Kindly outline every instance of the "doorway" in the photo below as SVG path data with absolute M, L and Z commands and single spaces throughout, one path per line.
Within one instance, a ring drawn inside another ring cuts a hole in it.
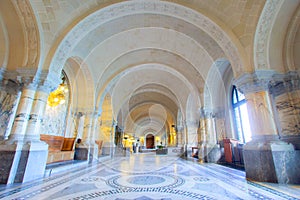
M 150 134 L 146 136 L 146 148 L 149 149 L 154 149 L 154 135 Z

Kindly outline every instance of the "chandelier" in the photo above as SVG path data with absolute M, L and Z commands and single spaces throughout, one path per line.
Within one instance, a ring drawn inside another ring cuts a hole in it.
M 68 87 L 63 78 L 63 83 L 61 83 L 57 89 L 55 91 L 51 92 L 48 98 L 47 104 L 52 107 L 59 106 L 57 105 L 64 104 L 66 101 L 68 91 Z

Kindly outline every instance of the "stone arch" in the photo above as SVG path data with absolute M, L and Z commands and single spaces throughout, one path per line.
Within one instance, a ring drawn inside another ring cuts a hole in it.
M 217 109 L 220 105 L 218 104 L 222 104 L 222 99 L 224 99 L 226 92 L 225 94 L 225 89 L 223 83 L 222 76 L 219 69 L 218 65 L 220 65 L 224 62 L 221 60 L 214 62 L 209 71 L 205 81 L 205 84 L 203 96 L 204 107 L 213 110 Z
M 155 117 L 155 113 L 153 111 L 157 110 L 159 105 L 161 106 L 161 111 L 158 112 L 162 114 L 162 118 L 158 120 L 163 122 L 163 126 L 170 121 L 175 123 L 178 107 L 175 96 L 171 94 L 166 94 L 171 92 L 164 88 L 160 88 L 160 85 L 146 85 L 146 87 L 139 88 L 133 95 L 131 98 L 124 102 L 118 115 L 118 125 L 122 126 L 127 131 L 129 127 L 134 127 L 134 125 L 139 126 L 133 122 L 135 122 L 143 118 Z M 148 89 L 147 87 L 158 87 L 159 89 Z M 151 108 L 153 113 L 151 114 Z
M 9 49 L 9 38 L 7 30 L 3 19 L 1 15 L 0 16 L 0 64 L 2 71 L 1 69 L 0 76 L 1 76 L 4 70 L 5 69 L 6 69 L 8 63 Z M 0 79 L 1 81 L 1 77 Z
M 260 18 L 258 22 L 258 26 L 256 30 L 255 36 L 254 47 L 254 64 L 256 70 L 268 69 L 272 69 L 281 72 L 285 72 L 283 60 L 283 51 L 284 43 L 286 32 L 281 30 L 287 30 L 288 28 L 289 22 L 295 10 L 298 6 L 298 1 L 286 1 L 274 0 L 270 0 L 266 2 L 264 7 Z
M 113 104 L 115 116 L 117 116 L 119 110 L 121 105 L 123 105 L 122 101 L 127 100 L 121 97 L 129 97 L 134 94 L 135 89 L 142 87 L 144 85 L 151 84 L 157 84 L 161 85 L 166 88 L 169 88 L 170 91 L 175 94 L 177 103 L 181 109 L 185 110 L 188 95 L 191 93 L 195 95 L 195 90 L 193 86 L 189 83 L 187 79 L 177 72 L 166 66 L 159 64 L 148 64 L 150 63 L 142 65 L 133 67 L 126 71 L 126 75 L 122 75 L 122 78 L 118 80 L 118 84 L 115 86 L 113 94 Z M 132 78 L 127 78 L 133 76 L 138 77 L 142 76 L 138 74 L 142 72 L 146 72 L 147 76 L 144 81 L 135 86 L 136 88 L 125 87 L 125 85 L 130 85 L 130 81 L 135 80 Z M 165 74 L 165 77 L 173 77 L 173 79 L 169 78 L 168 80 L 166 79 L 159 80 L 155 83 L 155 78 L 154 73 L 158 72 L 161 74 Z M 174 81 L 180 83 L 183 88 L 179 92 L 178 87 L 171 83 L 175 82 Z M 123 91 L 122 89 L 117 87 L 127 88 Z M 183 115 L 185 117 L 185 111 Z M 131 73 L 128 72 L 131 71 Z
M 24 67 L 28 66 L 28 49 L 25 48 L 28 44 L 28 39 L 26 31 L 25 22 L 29 22 L 22 18 L 21 13 L 22 6 L 19 7 L 19 4 L 15 1 L 1 1 L 0 4 L 1 18 L 5 25 L 3 27 L 2 25 L 3 31 L 7 32 L 7 37 L 9 45 L 8 51 L 6 51 L 8 59 L 7 62 L 7 70 L 15 70 L 19 67 Z M 26 5 L 26 10 L 28 7 L 28 3 L 23 3 L 28 1 L 21 1 L 20 4 Z M 34 16 L 29 9 L 28 11 L 28 15 Z M 34 19 L 33 22 L 34 24 Z M 35 66 L 30 66 L 33 67 Z
M 145 135 L 146 148 L 149 149 L 150 149 L 154 148 L 155 142 L 155 135 L 153 133 L 149 133 Z
M 288 71 L 300 70 L 300 57 L 295 55 L 299 55 L 300 49 L 300 4 L 299 4 L 296 12 L 290 24 L 289 25 L 286 36 L 285 41 L 283 56 L 285 69 Z
M 210 133 L 215 132 L 217 139 L 221 140 L 226 137 L 226 134 L 229 133 L 230 134 L 232 129 L 231 106 L 231 95 L 232 81 L 234 77 L 232 69 L 230 63 L 227 59 L 217 59 L 214 63 L 209 72 L 207 77 L 203 95 L 204 95 L 204 106 L 203 108 L 204 114 L 212 117 L 215 123 L 215 127 L 210 126 L 215 130 L 205 130 Z
M 88 112 L 93 111 L 95 106 L 94 85 L 93 79 L 89 70 L 88 66 L 83 62 L 81 58 L 77 57 L 70 57 L 67 61 L 63 68 L 68 77 L 69 81 L 70 81 L 71 93 L 72 94 L 71 99 L 72 99 L 71 106 L 73 111 L 75 112 L 79 111 L 82 112 L 86 111 Z
M 105 69 L 99 78 L 99 80 L 97 83 L 97 93 L 102 94 L 105 90 L 109 90 L 120 77 L 127 73 L 127 70 L 130 70 L 131 67 L 135 67 L 145 62 L 143 58 L 149 57 L 146 62 L 149 63 L 164 65 L 167 67 L 172 67 L 173 70 L 181 74 L 189 80 L 193 80 L 197 82 L 196 90 L 200 90 L 199 87 L 201 87 L 204 83 L 205 72 L 203 72 L 198 68 L 196 67 L 185 58 L 174 52 L 171 52 L 161 48 L 149 48 L 144 49 L 140 49 L 133 51 L 127 52 L 118 57 L 111 61 L 109 66 Z M 173 61 L 166 61 L 166 57 L 171 60 Z M 129 56 L 129 61 L 125 58 Z M 172 63 L 175 59 L 176 64 Z M 100 102 L 99 97 L 97 101 Z M 201 76 L 198 76 L 199 72 Z
M 111 5 L 95 12 L 88 16 L 82 21 L 75 25 L 67 34 L 59 44 L 59 46 L 53 47 L 54 55 L 50 55 L 53 59 L 49 65 L 51 71 L 59 71 L 67 55 L 71 52 L 74 47 L 84 36 L 82 30 L 89 32 L 101 24 L 113 19 L 116 19 L 129 14 L 138 13 L 142 11 L 149 13 L 154 13 L 171 16 L 184 19 L 194 24 L 198 27 L 201 28 L 205 27 L 205 31 L 220 45 L 225 52 L 233 66 L 235 74 L 240 74 L 243 67 L 247 67 L 249 66 L 245 60 L 246 55 L 241 45 L 238 40 L 230 30 L 220 22 L 213 21 L 209 16 L 205 16 L 189 8 L 176 4 L 168 2 L 154 1 L 141 2 L 133 1 L 129 1 Z M 225 28 L 226 32 L 223 31 Z M 48 65 L 46 61 L 46 65 Z

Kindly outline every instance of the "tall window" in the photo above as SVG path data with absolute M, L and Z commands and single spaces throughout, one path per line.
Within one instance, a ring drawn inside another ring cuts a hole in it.
M 245 97 L 242 93 L 237 90 L 235 86 L 233 86 L 232 95 L 232 103 L 234 112 L 235 126 L 238 138 L 238 139 L 241 143 L 245 143 L 250 141 L 251 139 L 251 133 L 250 126 L 249 122 L 248 115 L 247 107 Z

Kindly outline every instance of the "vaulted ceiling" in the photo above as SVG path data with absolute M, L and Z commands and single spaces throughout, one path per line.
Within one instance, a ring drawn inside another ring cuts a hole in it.
M 22 22 L 31 18 L 14 21 L 26 6 L 34 15 L 39 34 L 39 61 L 36 68 L 57 73 L 64 69 L 69 77 L 74 93 L 73 99 L 78 109 L 101 110 L 104 99 L 108 93 L 111 97 L 111 103 L 114 119 L 118 121 L 119 125 L 132 131 L 138 127 L 145 129 L 153 129 L 157 131 L 162 127 L 178 123 L 178 114 L 182 120 L 195 121 L 199 118 L 199 110 L 205 105 L 212 108 L 224 106 L 227 85 L 224 81 L 230 82 L 232 78 L 240 76 L 245 72 L 252 72 L 260 66 L 270 69 L 271 65 L 259 65 L 260 53 L 266 51 L 258 45 L 260 41 L 266 41 L 270 38 L 277 41 L 283 43 L 285 32 L 295 34 L 290 34 L 293 41 L 286 46 L 281 48 L 293 48 L 291 55 L 286 55 L 293 58 L 292 64 L 273 65 L 277 71 L 283 71 L 299 69 L 300 57 L 294 55 L 299 54 L 299 42 L 300 34 L 298 29 L 299 21 L 299 1 L 229 0 L 174 0 L 170 1 L 142 0 L 125 1 L 117 0 L 99 0 L 92 1 L 70 0 L 32 0 L 21 3 L 17 1 L 10 2 L 5 0 L 0 3 L 1 15 L 1 26 L 0 37 L 1 49 L 0 60 L 9 70 L 18 67 L 28 67 L 28 62 L 19 62 L 9 59 L 13 54 L 2 53 L 8 50 L 19 54 L 24 54 L 21 47 L 31 43 L 31 39 L 22 41 L 16 32 L 18 27 L 22 29 Z M 281 24 L 293 24 L 283 33 L 273 33 L 281 25 L 274 23 L 281 17 Z M 282 18 L 278 10 L 284 10 L 287 14 Z M 273 22 L 275 28 L 264 22 Z M 30 26 L 25 23 L 24 30 Z M 282 53 L 277 51 L 273 54 Z

